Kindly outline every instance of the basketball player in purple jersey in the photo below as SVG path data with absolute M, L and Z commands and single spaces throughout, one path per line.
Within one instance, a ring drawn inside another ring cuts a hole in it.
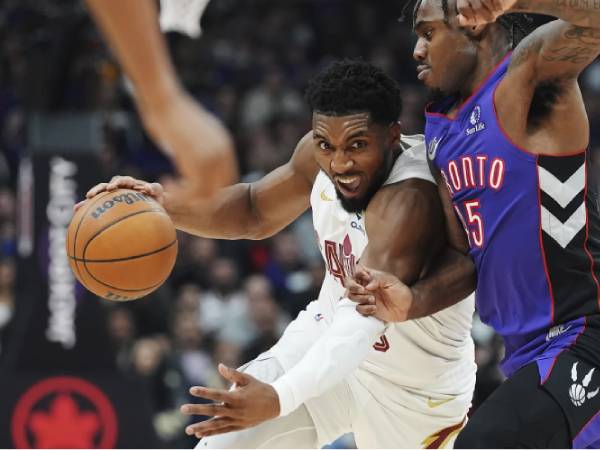
M 482 319 L 505 338 L 506 356 L 501 367 L 509 378 L 475 413 L 456 441 L 457 448 L 584 447 L 600 444 L 600 307 L 599 303 L 600 233 L 599 204 L 588 153 L 589 124 L 576 77 L 600 53 L 600 1 L 590 0 L 419 0 L 414 9 L 413 23 L 418 39 L 414 51 L 419 78 L 440 99 L 427 106 L 426 139 L 429 159 L 437 176 L 455 246 L 465 248 L 474 260 L 478 271 L 477 306 Z M 392 319 L 384 305 L 396 294 L 407 289 L 384 273 L 369 273 L 371 289 L 387 280 L 385 288 L 378 288 L 375 305 L 362 305 L 363 311 Z M 520 12 L 547 14 L 559 18 L 538 28 L 518 43 L 526 22 Z

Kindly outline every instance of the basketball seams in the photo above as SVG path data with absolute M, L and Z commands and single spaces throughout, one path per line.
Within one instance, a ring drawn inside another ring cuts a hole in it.
M 146 253 L 120 258 L 108 259 L 94 259 L 78 258 L 73 256 L 69 256 L 69 258 L 75 261 L 85 263 L 103 263 L 120 262 L 152 255 L 160 252 L 172 246 L 179 241 L 175 239 L 163 247 Z
M 140 292 L 155 288 L 164 282 L 167 278 L 154 285 L 139 289 L 126 289 L 110 285 L 96 278 L 88 267 L 86 262 L 91 262 L 85 258 L 88 246 L 93 240 L 106 230 L 120 222 L 134 216 L 145 213 L 153 212 L 169 216 L 161 209 L 153 208 L 140 211 L 133 212 L 118 218 L 108 223 L 98 230 L 88 240 L 83 250 L 82 254 L 83 258 L 82 259 L 83 265 L 88 275 L 98 283 L 109 288 L 125 292 Z M 170 245 L 157 252 L 153 253 L 153 255 L 158 254 L 163 251 L 168 250 L 173 243 L 177 242 L 177 239 Z
M 170 217 L 163 210 L 159 209 L 147 209 L 145 210 L 133 212 L 118 218 L 108 223 L 101 228 L 95 232 L 95 234 L 90 237 L 85 245 L 83 250 L 82 255 L 83 260 L 85 260 L 85 255 L 88 247 L 91 242 L 103 232 L 114 225 L 130 217 L 141 214 L 150 212 L 154 212 L 165 215 L 165 216 Z
M 91 271 L 87 266 L 87 261 L 83 260 L 82 262 L 86 272 L 91 278 L 100 284 L 107 287 L 118 291 L 129 292 L 138 292 L 145 291 L 156 288 L 162 284 L 170 275 L 170 273 L 163 279 L 159 282 L 153 285 L 147 287 L 135 289 L 127 289 L 111 285 L 104 282 L 95 277 Z M 164 251 L 169 250 L 172 245 L 168 247 L 164 248 L 159 252 L 157 252 L 148 256 L 153 256 L 159 253 Z

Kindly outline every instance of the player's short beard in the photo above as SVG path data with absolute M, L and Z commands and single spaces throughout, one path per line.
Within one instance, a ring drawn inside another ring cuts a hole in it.
M 337 197 L 340 201 L 342 208 L 349 213 L 361 212 L 365 210 L 373 197 L 382 186 L 388 176 L 391 169 L 384 161 L 374 175 L 373 179 L 364 195 L 359 197 L 349 198 L 344 197 L 342 193 L 338 189 L 336 184 L 334 183 Z

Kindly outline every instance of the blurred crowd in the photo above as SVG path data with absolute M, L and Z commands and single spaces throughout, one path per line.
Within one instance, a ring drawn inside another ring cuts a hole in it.
M 397 22 L 405 3 L 395 0 L 213 0 L 202 21 L 204 35 L 197 41 L 172 32 L 167 37 L 180 76 L 188 90 L 232 130 L 237 146 L 244 181 L 255 180 L 287 160 L 299 138 L 310 128 L 310 118 L 302 96 L 307 80 L 331 60 L 346 57 L 361 57 L 382 67 L 399 81 L 403 88 L 404 110 L 401 120 L 405 134 L 422 132 L 426 92 L 418 85 L 411 55 L 414 42 L 409 21 Z M 189 447 L 194 443 L 183 435 L 184 419 L 175 408 L 189 400 L 187 390 L 190 385 L 223 386 L 215 366 L 219 361 L 237 367 L 272 346 L 284 328 L 309 301 L 317 297 L 325 269 L 314 242 L 311 219 L 308 213 L 290 228 L 263 242 L 222 242 L 179 234 L 180 252 L 174 272 L 166 284 L 148 299 L 126 304 L 104 302 L 118 369 L 142 379 L 154 409 L 154 425 L 165 447 Z M 122 173 L 154 181 L 173 176 L 170 164 L 143 133 L 130 98 L 131 90 L 79 0 L 2 0 L 0 6 L 0 331 L 7 329 L 15 304 L 15 197 L 19 156 L 27 150 L 26 122 L 31 112 L 98 112 L 103 120 L 103 137 L 99 158 L 103 179 Z M 497 366 L 503 351 L 501 339 L 475 318 L 473 333 L 477 346 L 476 357 L 479 369 L 474 408 L 503 380 Z M 581 78 L 592 125 L 600 121 L 600 63 L 594 63 Z M 592 146 L 600 151 L 600 127 L 592 127 Z

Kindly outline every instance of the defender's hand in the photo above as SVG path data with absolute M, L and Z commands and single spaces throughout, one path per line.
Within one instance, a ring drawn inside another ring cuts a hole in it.
M 366 316 L 374 316 L 386 322 L 400 322 L 408 320 L 408 314 L 413 302 L 413 295 L 411 289 L 394 275 L 363 267 L 358 264 L 354 277 L 345 278 L 346 289 L 346 296 L 357 303 L 357 311 Z
M 149 183 L 145 181 L 136 179 L 130 176 L 121 176 L 117 175 L 112 178 L 110 182 L 106 183 L 99 183 L 88 191 L 86 195 L 86 200 L 82 201 L 75 205 L 74 210 L 76 211 L 84 205 L 89 200 L 103 192 L 112 191 L 119 189 L 133 189 L 141 192 L 151 197 L 163 206 L 164 202 L 164 189 L 160 183 Z
M 516 2 L 516 0 L 457 0 L 458 21 L 461 26 L 475 26 L 493 22 L 500 16 L 507 12 Z
M 277 417 L 280 412 L 279 397 L 272 386 L 262 382 L 249 375 L 227 367 L 220 363 L 218 369 L 224 378 L 234 383 L 234 387 L 231 391 L 201 387 L 192 387 L 189 392 L 196 397 L 212 400 L 216 403 L 202 404 L 186 404 L 181 406 L 181 412 L 188 415 L 197 415 L 212 416 L 212 419 L 190 425 L 186 429 L 187 435 L 194 435 L 198 438 L 240 430 L 255 426 L 267 420 Z

